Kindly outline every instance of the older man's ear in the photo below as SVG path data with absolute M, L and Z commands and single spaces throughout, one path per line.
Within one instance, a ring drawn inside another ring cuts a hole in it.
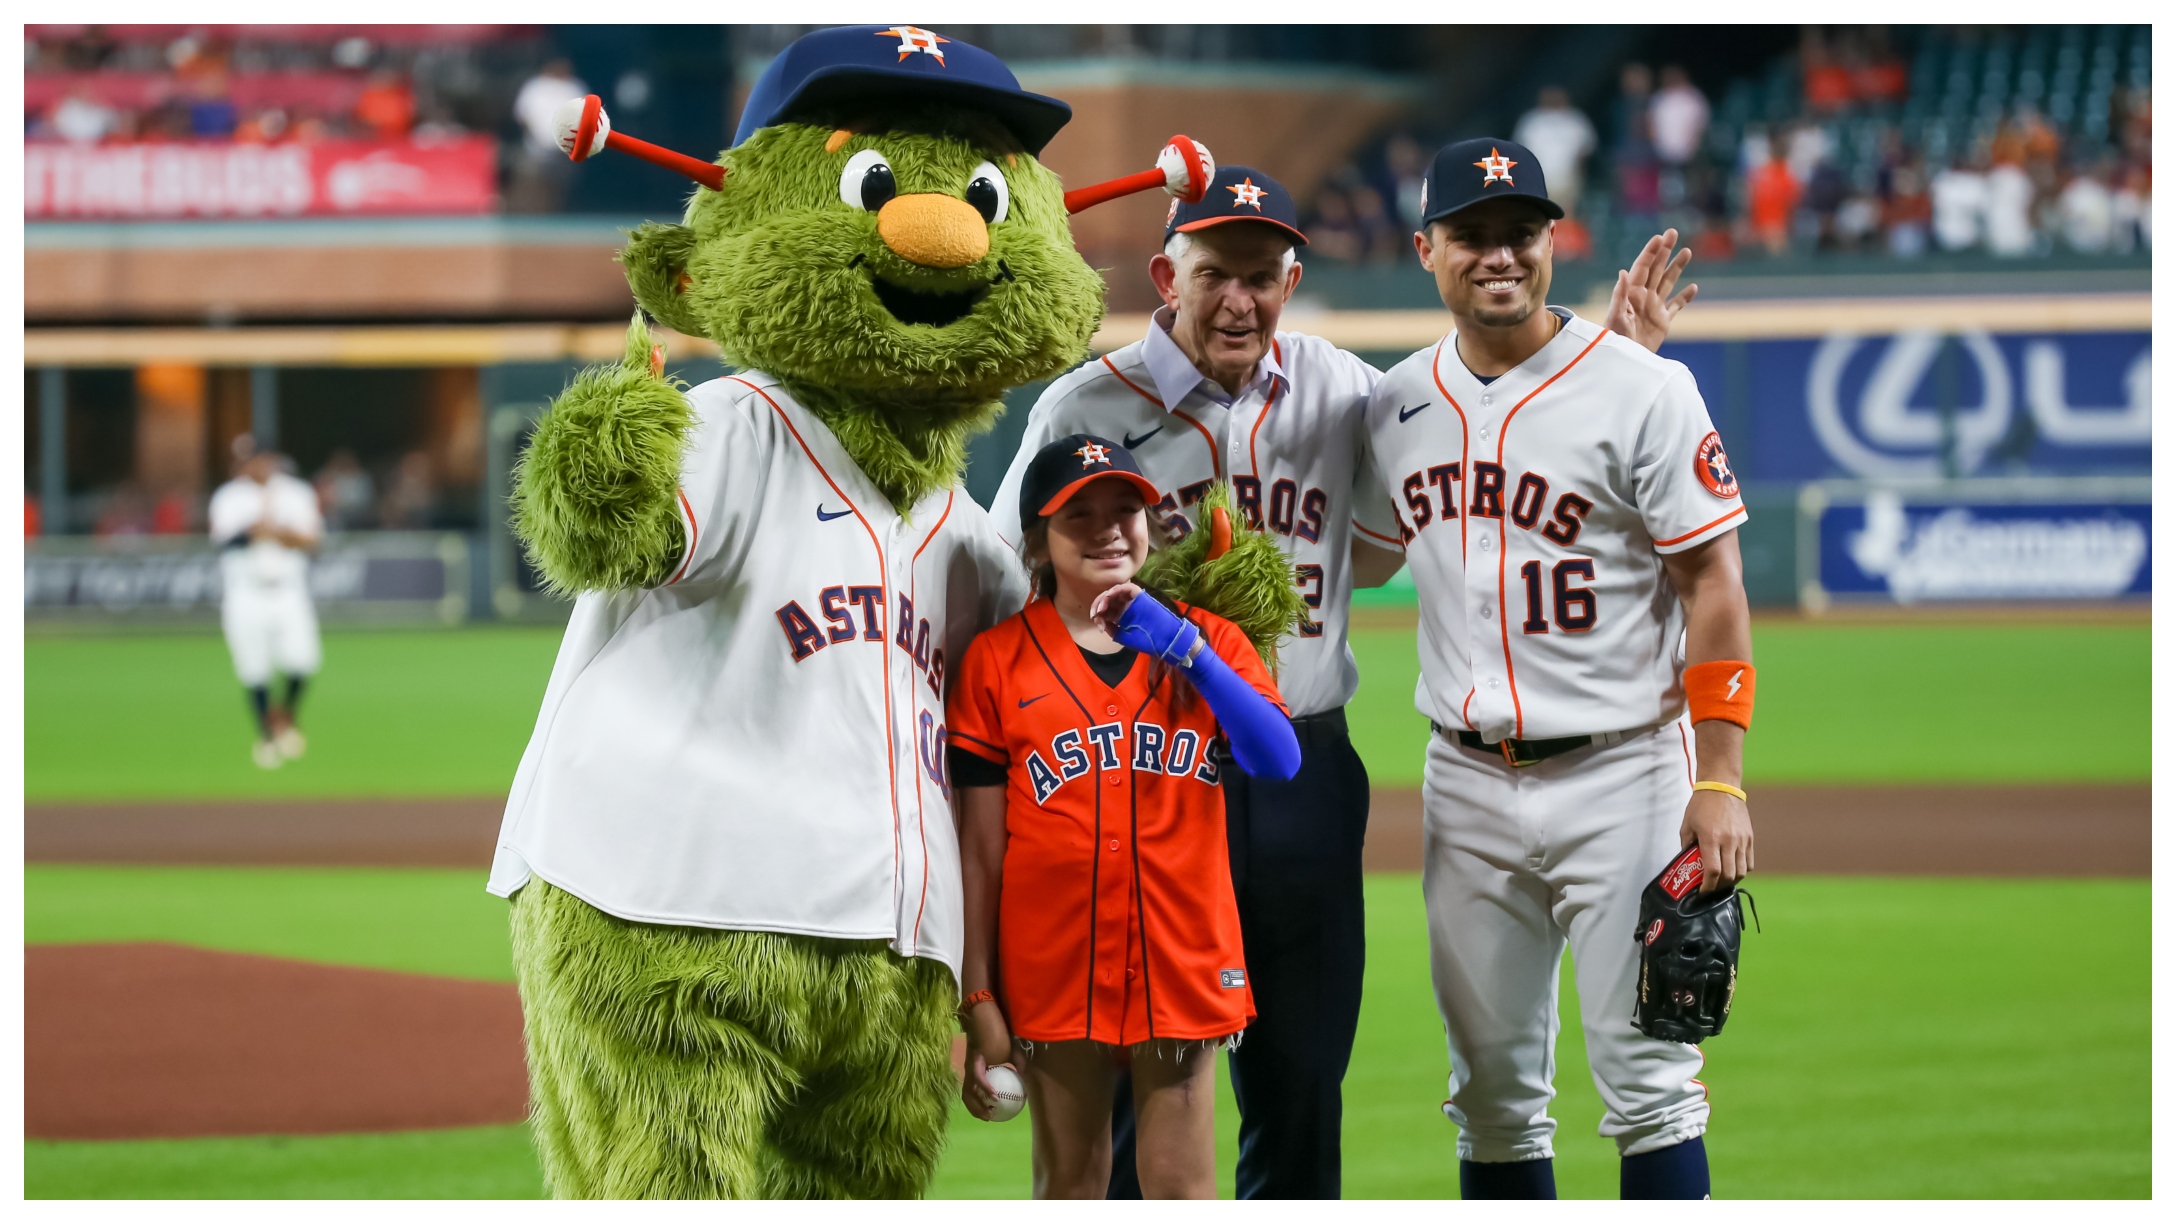
M 697 237 L 692 229 L 681 224 L 646 223 L 635 229 L 619 258 L 636 302 L 648 314 L 673 330 L 689 335 L 702 336 L 706 333 L 689 295 L 694 286 L 687 270 L 694 253 Z

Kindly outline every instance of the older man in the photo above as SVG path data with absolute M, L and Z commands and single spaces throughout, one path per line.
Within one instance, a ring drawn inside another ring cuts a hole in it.
M 1001 534 L 1017 542 L 1021 527 L 1007 518 L 1029 460 L 1047 441 L 1080 431 L 1122 440 L 1166 498 L 1154 513 L 1172 539 L 1195 528 L 1192 508 L 1212 483 L 1228 480 L 1247 519 L 1278 536 L 1293 564 L 1309 617 L 1280 648 L 1279 683 L 1303 747 L 1301 771 L 1287 783 L 1227 776 L 1227 831 L 1257 1018 L 1229 1060 L 1241 1117 L 1237 1191 L 1242 1198 L 1335 1198 L 1341 1190 L 1341 1086 L 1357 1024 L 1365 956 L 1361 857 L 1370 800 L 1367 773 L 1347 734 L 1343 707 L 1357 689 L 1357 670 L 1346 639 L 1351 590 L 1386 582 L 1402 564 L 1399 523 L 1388 496 L 1369 476 L 1364 406 L 1381 373 L 1320 337 L 1276 330 L 1279 316 L 1303 276 L 1296 254 L 1306 245 L 1289 192 L 1260 169 L 1222 166 L 1202 203 L 1173 205 L 1149 273 L 1163 302 L 1145 339 L 1090 362 L 1053 384 L 1031 410 L 1019 452 L 995 500 Z M 1621 283 L 1611 325 L 1651 346 L 1667 331 L 1663 314 L 1629 305 L 1674 282 L 1684 262 L 1670 263 L 1658 239 Z M 1119 1094 L 1112 1195 L 1135 1197 L 1129 1093 Z

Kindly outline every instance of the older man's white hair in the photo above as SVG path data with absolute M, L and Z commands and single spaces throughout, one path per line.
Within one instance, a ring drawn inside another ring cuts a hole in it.
M 1176 265 L 1184 266 L 1186 255 L 1198 246 L 1194 232 L 1180 231 L 1172 234 L 1163 248 L 1165 255 Z M 1280 267 L 1280 275 L 1288 275 L 1297 259 L 1296 245 L 1288 244 L 1284 250 Z

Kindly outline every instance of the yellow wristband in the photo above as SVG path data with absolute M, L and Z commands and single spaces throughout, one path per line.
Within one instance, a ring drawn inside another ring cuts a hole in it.
M 1694 782 L 1692 789 L 1696 791 L 1711 791 L 1723 793 L 1733 796 L 1742 802 L 1748 802 L 1747 792 L 1740 788 L 1727 783 L 1716 781 L 1703 780 Z

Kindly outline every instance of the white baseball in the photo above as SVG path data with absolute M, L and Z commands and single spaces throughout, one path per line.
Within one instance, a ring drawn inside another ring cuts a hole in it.
M 1190 186 L 1190 180 L 1187 152 L 1175 141 L 1166 145 L 1159 153 L 1157 165 L 1165 174 L 1165 191 L 1174 197 L 1184 197 Z M 1205 183 L 1213 179 L 1215 174 L 1215 162 L 1207 147 L 1196 141 L 1192 144 Z
M 554 110 L 553 123 L 558 145 L 563 152 L 573 154 L 586 97 L 567 99 Z M 597 129 L 590 146 L 578 161 L 604 150 L 606 138 L 611 130 L 608 116 L 600 106 Z
M 996 1099 L 989 1121 L 1000 1122 L 1009 1121 L 1020 1113 L 1026 1102 L 1024 1085 L 1017 1073 L 1008 1066 L 999 1065 L 986 1068 L 984 1076 Z

